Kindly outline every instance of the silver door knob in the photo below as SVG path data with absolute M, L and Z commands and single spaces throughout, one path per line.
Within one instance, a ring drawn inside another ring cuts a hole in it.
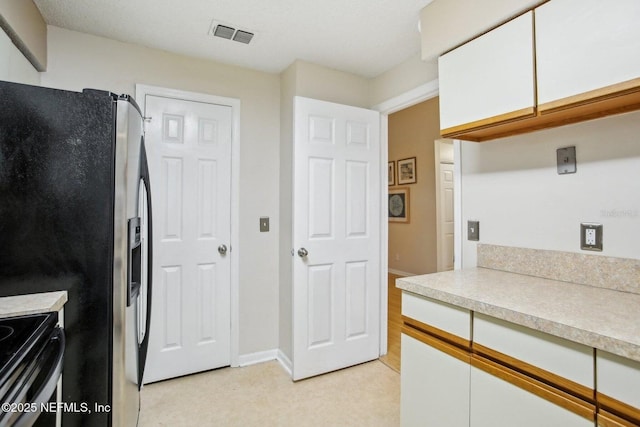
M 308 253 L 308 251 L 304 248 L 300 248 L 297 252 L 299 256 L 299 257 L 303 258 L 307 257 Z
M 218 250 L 219 254 L 224 255 L 227 253 L 227 249 L 226 245 L 223 244 L 218 247 Z

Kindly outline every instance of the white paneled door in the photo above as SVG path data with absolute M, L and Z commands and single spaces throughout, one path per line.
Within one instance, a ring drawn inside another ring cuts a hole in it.
M 298 380 L 375 359 L 379 356 L 380 324 L 380 243 L 381 211 L 380 198 L 382 174 L 380 160 L 379 112 L 299 97 L 295 97 L 293 215 L 293 379 Z
M 144 379 L 146 383 L 229 365 L 230 361 L 230 214 L 232 107 L 156 96 L 146 94 L 145 98 L 146 136 L 148 150 L 153 208 L 153 253 L 154 257 L 152 314 L 148 358 Z
M 436 190 L 440 192 L 438 208 L 440 211 L 438 217 L 440 223 L 438 228 L 440 235 L 440 246 L 438 254 L 438 271 L 454 270 L 454 171 L 454 164 L 440 163 L 439 172 L 440 176 L 439 183 L 440 187 Z

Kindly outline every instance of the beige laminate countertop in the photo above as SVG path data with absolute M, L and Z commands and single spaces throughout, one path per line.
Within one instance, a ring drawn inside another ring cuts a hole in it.
M 603 350 L 640 362 L 640 295 L 595 287 L 482 268 L 473 268 L 397 279 L 396 286 L 400 289 L 448 303 Z
M 67 301 L 67 291 L 50 292 L 6 297 L 0 297 L 0 318 L 59 311 Z

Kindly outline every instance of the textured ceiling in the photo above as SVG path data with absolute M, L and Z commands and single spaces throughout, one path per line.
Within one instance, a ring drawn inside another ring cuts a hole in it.
M 269 72 L 279 73 L 297 59 L 303 60 L 368 77 L 374 77 L 409 58 L 420 50 L 420 39 L 417 27 L 420 10 L 432 0 L 176 0 L 34 0 L 48 24 L 73 30 L 187 55 Z M 255 33 L 253 41 L 248 45 L 210 36 L 208 33 L 213 20 Z

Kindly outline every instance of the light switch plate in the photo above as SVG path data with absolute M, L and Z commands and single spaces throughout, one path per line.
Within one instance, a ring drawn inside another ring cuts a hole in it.
M 260 232 L 269 232 L 269 217 L 260 217 Z
M 576 173 L 576 147 L 574 146 L 557 149 L 557 171 L 559 175 L 565 174 L 569 174 Z
M 468 221 L 468 226 L 467 230 L 468 240 L 471 241 L 479 241 L 479 221 Z
M 580 236 L 581 244 L 581 249 L 585 250 L 598 251 L 603 251 L 603 229 L 602 224 L 590 223 L 581 223 L 580 229 L 581 237 Z

